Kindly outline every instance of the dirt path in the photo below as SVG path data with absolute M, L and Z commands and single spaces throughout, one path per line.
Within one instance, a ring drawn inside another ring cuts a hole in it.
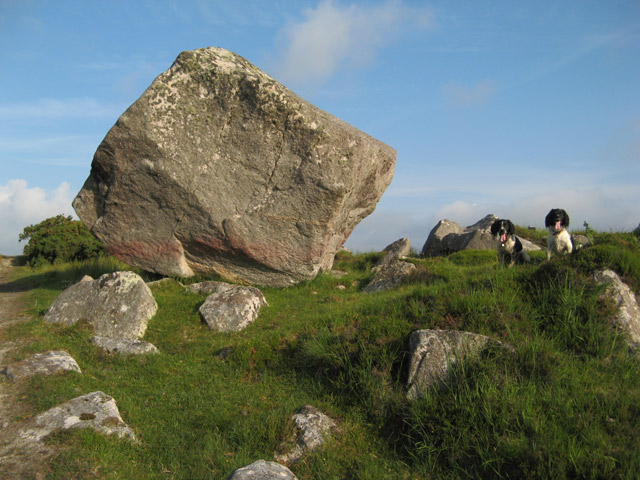
M 21 385 L 5 380 L 4 375 L 0 375 L 0 422 L 0 479 L 30 479 L 39 480 L 45 478 L 47 469 L 45 465 L 46 459 L 51 455 L 52 450 L 42 445 L 17 446 L 16 440 L 20 425 L 16 420 L 27 411 L 20 402 Z M 24 314 L 25 306 L 25 292 L 10 281 L 10 275 L 16 259 L 12 257 L 0 257 L 0 367 L 4 366 L 11 360 L 10 353 L 20 346 L 19 340 L 8 340 L 6 333 L 7 328 L 14 324 L 27 320 L 29 317 Z

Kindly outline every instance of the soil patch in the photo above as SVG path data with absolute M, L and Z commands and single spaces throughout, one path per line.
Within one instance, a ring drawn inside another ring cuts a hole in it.
M 28 444 L 17 444 L 16 440 L 21 424 L 17 419 L 32 415 L 25 406 L 21 404 L 20 398 L 24 387 L 18 382 L 7 381 L 2 374 L 0 380 L 0 479 L 45 479 L 47 470 L 46 460 L 54 451 L 42 443 Z M 11 281 L 12 270 L 17 264 L 18 257 L 8 257 L 0 256 L 0 367 L 12 361 L 12 352 L 19 348 L 21 344 L 19 339 L 8 339 L 7 330 L 10 326 L 30 319 L 26 313 L 26 291 L 23 284 L 19 285 Z

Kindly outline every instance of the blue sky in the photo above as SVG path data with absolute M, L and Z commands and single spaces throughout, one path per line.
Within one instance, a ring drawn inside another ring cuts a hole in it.
M 490 212 L 519 224 L 542 227 L 549 208 L 560 207 L 569 211 L 574 229 L 587 222 L 597 230 L 633 230 L 640 222 L 640 4 L 637 0 L 567 1 L 482 1 L 346 0 L 74 1 L 0 0 L 0 254 L 18 254 L 23 247 L 16 239 L 24 227 L 60 213 L 74 214 L 70 204 L 88 176 L 94 151 L 117 118 L 182 51 L 209 46 L 223 47 L 240 55 L 312 103 L 397 149 L 395 177 L 373 213 L 357 227 L 345 245 L 356 251 L 380 250 L 396 239 L 408 236 L 414 249 L 420 250 L 433 226 L 443 217 L 469 226 Z

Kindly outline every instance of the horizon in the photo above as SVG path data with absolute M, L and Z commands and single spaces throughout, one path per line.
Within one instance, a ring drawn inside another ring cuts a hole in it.
M 27 226 L 59 214 L 76 216 L 70 204 L 87 178 L 95 150 L 116 120 L 183 51 L 217 45 L 238 54 L 309 102 L 397 150 L 394 178 L 373 213 L 357 226 L 344 245 L 354 252 L 378 251 L 399 238 L 408 237 L 414 250 L 420 250 L 433 227 L 443 218 L 468 227 L 490 213 L 513 221 L 517 225 L 544 228 L 544 217 L 551 208 L 564 208 L 571 217 L 570 230 L 581 230 L 585 221 L 596 231 L 633 231 L 640 223 L 640 105 L 640 3 L 633 1 L 570 3 L 497 1 L 485 6 L 474 2 L 423 2 L 416 0 L 271 2 L 256 0 L 238 3 L 227 0 L 143 3 L 118 1 L 62 2 L 0 0 L 0 57 L 5 68 L 0 85 L 0 224 L 0 254 L 13 255 L 23 252 L 17 236 Z

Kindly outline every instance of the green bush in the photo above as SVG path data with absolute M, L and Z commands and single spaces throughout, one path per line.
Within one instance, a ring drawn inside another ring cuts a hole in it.
M 31 266 L 40 266 L 46 264 L 55 264 L 64 262 L 94 258 L 106 254 L 104 247 L 80 221 L 73 220 L 71 216 L 58 215 L 47 219 L 38 224 L 27 226 L 19 236 L 19 240 L 28 242 L 23 251 L 27 262 Z

